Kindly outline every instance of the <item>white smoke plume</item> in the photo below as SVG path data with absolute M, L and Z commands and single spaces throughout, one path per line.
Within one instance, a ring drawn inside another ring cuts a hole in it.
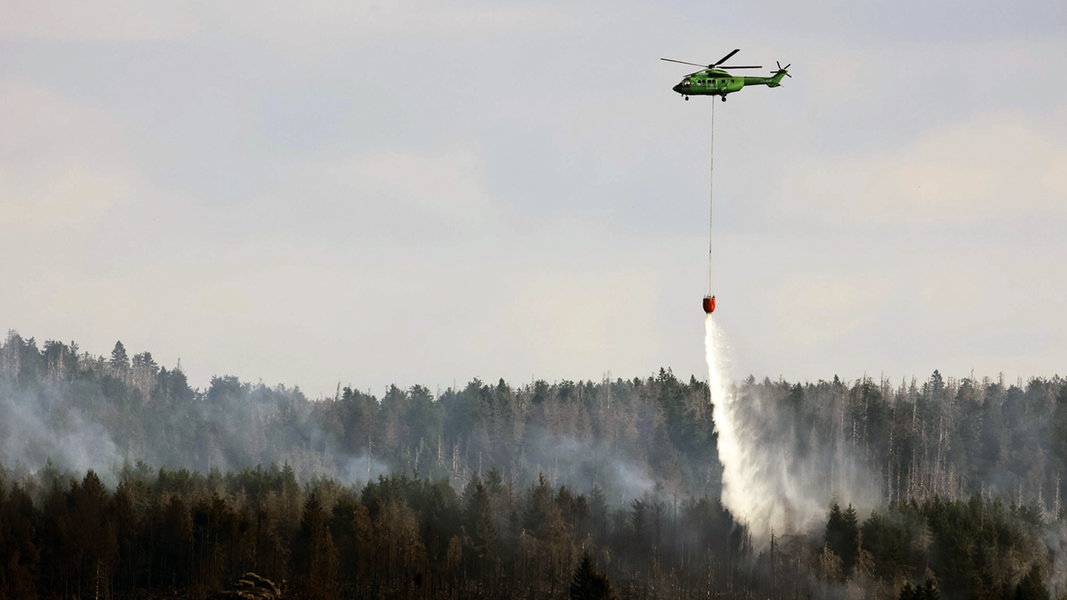
M 117 483 L 116 473 L 123 463 L 123 455 L 104 426 L 83 413 L 79 407 L 45 392 L 37 396 L 17 392 L 7 385 L 0 383 L 0 433 L 0 457 L 5 466 L 35 471 L 44 467 L 47 461 L 60 470 L 83 474 L 93 468 L 108 486 Z
M 826 518 L 831 503 L 852 504 L 859 510 L 874 506 L 879 499 L 877 479 L 850 456 L 839 432 L 803 431 L 781 402 L 772 401 L 757 394 L 739 395 L 730 383 L 728 346 L 721 330 L 709 313 L 706 318 L 706 335 L 705 339 L 708 379 L 720 461 L 723 466 L 722 502 L 738 521 L 748 526 L 754 547 L 761 548 L 770 543 L 771 534 L 784 535 L 806 531 Z
M 1045 535 L 1045 539 L 1051 554 L 1051 565 L 1047 580 L 1050 597 L 1055 598 L 1063 598 L 1067 593 L 1067 521 L 1061 520 L 1057 523 L 1053 523 Z

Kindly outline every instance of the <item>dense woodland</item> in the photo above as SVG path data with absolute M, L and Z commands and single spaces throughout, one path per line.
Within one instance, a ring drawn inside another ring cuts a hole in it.
M 710 598 L 1067 598 L 1067 524 L 1061 503 L 1067 447 L 1067 381 L 1059 378 L 1014 382 L 945 378 L 935 371 L 927 380 L 795 383 L 752 379 L 737 383 L 736 394 L 773 407 L 797 454 L 828 443 L 856 458 L 880 480 L 880 504 L 856 510 L 841 489 L 819 525 L 800 533 L 756 540 L 720 505 L 721 477 L 707 386 L 696 378 L 681 382 L 668 369 L 646 378 L 593 382 L 469 383 L 460 389 L 390 388 L 379 397 L 346 386 L 331 398 L 308 399 L 297 389 L 248 383 L 231 376 L 215 377 L 206 390 L 191 388 L 180 367 L 162 368 L 147 351 L 130 356 L 120 342 L 107 357 L 91 356 L 72 343 L 38 342 L 10 332 L 0 349 L 0 598 L 206 597 L 249 570 L 282 583 L 287 597 L 302 598 Z

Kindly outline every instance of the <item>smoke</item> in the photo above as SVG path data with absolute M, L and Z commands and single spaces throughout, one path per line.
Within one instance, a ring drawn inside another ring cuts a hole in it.
M 0 382 L 0 414 L 5 415 L 0 421 L 0 455 L 5 463 L 14 467 L 35 470 L 42 468 L 49 462 L 60 471 L 82 473 L 94 468 L 105 484 L 114 484 L 117 480 L 114 474 L 123 462 L 122 454 L 111 436 L 103 426 L 85 415 L 81 409 L 48 390 L 44 390 L 36 397 L 15 391 L 5 382 Z
M 706 355 L 709 385 L 720 460 L 723 467 L 722 503 L 738 521 L 748 526 L 754 547 L 761 548 L 769 544 L 771 534 L 783 535 L 803 532 L 825 518 L 832 501 L 867 509 L 877 504 L 879 497 L 877 478 L 850 456 L 841 431 L 804 430 L 788 407 L 759 393 L 740 394 L 730 385 L 728 346 L 722 332 L 710 314 L 706 318 Z
M 529 432 L 524 444 L 524 466 L 521 470 L 521 481 L 536 481 L 539 473 L 546 475 L 551 482 L 568 487 L 581 493 L 590 493 L 595 486 L 600 489 L 610 501 L 623 505 L 632 499 L 641 497 L 655 490 L 657 482 L 650 474 L 648 467 L 633 460 L 623 451 L 597 440 L 565 434 L 555 434 L 537 429 Z
M 1052 598 L 1060 598 L 1067 594 L 1067 521 L 1062 520 L 1057 524 L 1049 529 L 1044 536 L 1051 555 L 1051 564 L 1047 582 L 1049 593 Z
M 323 473 L 317 473 L 320 475 L 331 476 L 348 485 L 359 485 L 374 481 L 383 476 L 388 476 L 392 471 L 388 465 L 366 453 L 359 454 L 346 454 L 335 459 L 335 466 L 331 469 L 325 469 Z

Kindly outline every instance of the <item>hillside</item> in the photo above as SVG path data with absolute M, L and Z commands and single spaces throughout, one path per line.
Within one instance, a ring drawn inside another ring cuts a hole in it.
M 346 387 L 333 398 L 308 399 L 297 389 L 248 383 L 231 376 L 214 377 L 206 390 L 191 388 L 179 367 L 161 367 L 147 351 L 129 356 L 120 342 L 108 358 L 80 352 L 77 345 L 23 338 L 12 331 L 0 349 L 0 394 L 3 479 L 0 530 L 6 552 L 0 597 L 85 595 L 86 587 L 103 585 L 120 597 L 166 584 L 207 593 L 251 569 L 276 581 L 288 580 L 299 597 L 427 594 L 564 595 L 584 552 L 621 597 L 697 597 L 702 591 L 759 590 L 774 597 L 802 597 L 828 585 L 837 593 L 890 598 L 936 586 L 945 598 L 1064 592 L 1063 468 L 1067 457 L 1067 381 L 1035 378 L 1021 385 L 932 376 L 894 386 L 885 381 L 795 383 L 750 379 L 736 384 L 736 391 L 763 420 L 749 435 L 814 468 L 811 484 L 831 498 L 822 523 L 797 523 L 794 532 L 754 541 L 717 500 L 722 486 L 707 388 L 701 380 L 680 381 L 668 370 L 629 380 L 487 385 L 480 381 L 434 393 L 420 386 L 392 387 L 380 398 Z M 849 470 L 863 470 L 875 484 L 868 490 L 849 489 Z

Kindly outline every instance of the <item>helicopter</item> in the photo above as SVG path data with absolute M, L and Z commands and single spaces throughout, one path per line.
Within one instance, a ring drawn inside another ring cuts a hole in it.
M 763 66 L 722 66 L 725 62 L 738 53 L 740 49 L 735 49 L 721 59 L 708 65 L 666 58 L 660 60 L 695 66 L 705 67 L 701 70 L 687 75 L 672 90 L 682 95 L 687 102 L 690 95 L 718 95 L 724 103 L 728 94 L 740 91 L 745 85 L 765 85 L 769 87 L 778 87 L 784 76 L 792 76 L 786 71 L 791 65 L 782 66 L 776 61 L 777 71 L 769 77 L 747 76 L 733 76 L 724 69 L 759 69 Z

